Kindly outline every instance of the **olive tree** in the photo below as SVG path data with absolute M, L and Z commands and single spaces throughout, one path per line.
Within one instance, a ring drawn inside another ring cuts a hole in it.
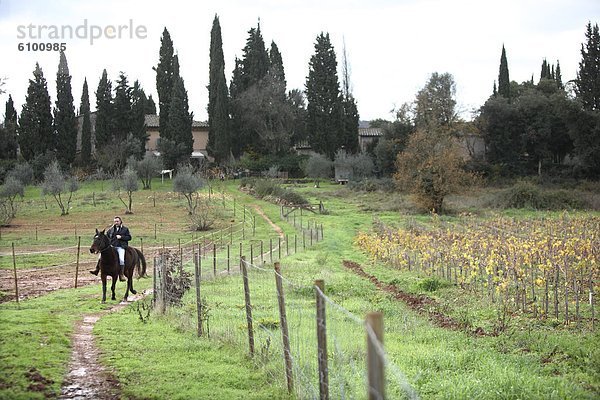
M 187 201 L 188 211 L 189 216 L 194 214 L 198 205 L 198 195 L 197 191 L 204 186 L 204 182 L 199 176 L 195 174 L 193 168 L 189 166 L 180 167 L 173 181 L 173 191 L 183 194 Z
M 307 176 L 315 181 L 315 187 L 319 188 L 320 179 L 327 179 L 331 177 L 332 173 L 332 162 L 328 158 L 323 155 L 319 154 L 313 154 L 307 161 L 305 167 L 305 172 Z
M 76 177 L 66 177 L 60 169 L 58 162 L 55 160 L 44 170 L 44 178 L 42 184 L 42 194 L 51 194 L 61 210 L 61 215 L 68 215 L 71 201 L 74 193 L 78 190 L 79 186 Z
M 0 189 L 0 197 L 7 203 L 5 203 L 7 210 L 8 217 L 11 219 L 16 216 L 17 209 L 17 205 L 16 200 L 19 195 L 22 199 L 24 196 L 24 186 L 22 182 L 12 176 L 8 176 L 4 184 Z
M 139 189 L 138 181 L 138 177 L 136 172 L 131 166 L 127 166 L 124 171 L 114 182 L 114 187 L 116 191 L 117 189 L 119 199 L 124 205 L 126 207 L 125 214 L 133 214 L 132 207 L 132 199 L 133 193 Z M 121 189 L 125 192 L 127 196 L 127 203 L 121 195 Z

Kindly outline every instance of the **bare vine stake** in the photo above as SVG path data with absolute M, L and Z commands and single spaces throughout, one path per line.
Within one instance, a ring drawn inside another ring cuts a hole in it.
M 15 250 L 14 246 L 14 242 L 12 242 L 12 251 L 13 261 L 14 275 L 15 287 L 15 291 L 16 301 L 18 305 L 19 303 L 18 282 L 17 274 L 16 261 Z
M 289 394 L 293 393 L 293 380 L 292 361 L 291 357 L 289 337 L 285 305 L 285 301 L 283 287 L 280 265 L 277 261 L 274 265 L 277 292 L 279 308 L 281 330 L 283 343 L 284 355 L 286 371 L 287 386 Z
M 247 321 L 247 325 L 249 344 L 249 348 L 250 356 L 253 357 L 254 353 L 254 340 L 252 320 L 252 308 L 250 298 L 250 293 L 248 277 L 245 259 L 246 258 L 242 257 L 240 262 L 243 276 L 243 280 L 245 299 L 245 305 Z
M 77 288 L 78 286 L 78 272 L 79 268 L 80 250 L 80 246 L 81 238 L 79 235 L 78 240 L 77 253 L 76 262 L 75 281 L 75 286 L 73 287 Z

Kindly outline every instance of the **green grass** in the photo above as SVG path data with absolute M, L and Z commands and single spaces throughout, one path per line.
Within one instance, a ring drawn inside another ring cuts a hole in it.
M 388 225 L 459 223 L 461 212 L 473 212 L 479 218 L 488 218 L 499 212 L 480 208 L 476 200 L 451 199 L 455 215 L 436 217 L 415 214 L 408 198 L 402 194 L 354 193 L 340 186 L 324 183 L 317 189 L 310 184 L 293 186 L 312 203 L 323 200 L 329 215 L 302 215 L 304 225 L 309 220 L 324 224 L 324 241 L 281 260 L 285 284 L 292 348 L 299 366 L 304 365 L 296 387 L 305 389 L 304 397 L 315 393 L 315 373 L 314 279 L 324 279 L 327 296 L 362 320 L 368 312 L 379 311 L 384 313 L 385 348 L 395 368 L 387 368 L 388 398 L 403 398 L 403 384 L 409 384 L 422 399 L 497 398 L 516 399 L 593 399 L 600 395 L 600 334 L 534 321 L 524 316 L 513 316 L 505 332 L 497 336 L 474 337 L 467 332 L 441 328 L 342 266 L 343 259 L 358 262 L 368 273 L 407 292 L 434 297 L 439 310 L 457 320 L 491 331 L 499 317 L 487 299 L 414 273 L 401 272 L 386 265 L 372 262 L 352 244 L 357 232 L 371 229 L 374 218 Z M 144 325 L 132 309 L 103 317 L 94 328 L 104 355 L 103 361 L 121 381 L 124 398 L 286 398 L 283 364 L 280 354 L 280 331 L 272 273 L 252 270 L 250 279 L 255 322 L 262 322 L 265 329 L 257 328 L 256 356 L 249 360 L 241 276 L 236 265 L 232 277 L 203 281 L 202 294 L 208 305 L 210 338 L 196 338 L 195 291 L 185 295 L 183 307 L 169 309 L 165 317 L 154 313 Z M 58 389 L 69 356 L 68 339 L 74 319 L 100 308 L 98 286 L 88 288 L 60 292 L 22 303 L 33 311 L 24 316 L 11 304 L 0 305 L 1 347 L 0 398 L 28 398 L 26 372 L 32 366 L 55 382 L 51 388 Z M 331 396 L 338 399 L 342 393 L 364 399 L 365 330 L 336 307 L 327 306 Z M 170 184 L 153 184 L 153 192 L 136 192 L 133 216 L 123 216 L 135 237 L 144 236 L 144 246 L 176 245 L 178 240 L 200 235 L 187 230 L 184 200 L 169 192 Z M 18 216 L 19 223 L 33 224 L 35 212 L 42 212 L 45 225 L 74 223 L 74 216 L 88 220 L 80 229 L 87 231 L 110 220 L 123 206 L 108 195 L 108 184 L 92 183 L 83 187 L 79 201 L 68 216 L 58 218 L 56 210 L 45 210 L 41 201 L 35 198 L 29 209 Z M 215 193 L 235 194 L 237 213 L 225 212 L 223 226 L 240 220 L 243 205 L 256 215 L 256 231 L 254 237 L 248 220 L 243 253 L 249 258 L 249 245 L 262 239 L 267 249 L 269 238 L 276 237 L 270 226 L 252 210 L 255 203 L 290 236 L 299 232 L 279 217 L 279 206 L 255 199 L 238 191 L 235 180 L 214 186 Z M 24 237 L 20 243 L 32 247 L 37 244 L 31 233 L 3 228 L 2 233 L 2 252 L 11 241 Z M 56 232 L 38 230 L 38 242 L 60 246 L 74 238 L 74 232 L 57 237 Z M 507 210 L 500 214 L 516 218 L 533 217 L 557 218 L 562 213 Z M 161 223 L 157 239 L 153 238 L 153 222 Z M 125 340 L 126 345 L 114 347 L 115 336 Z M 239 238 L 235 238 L 232 254 L 238 255 Z M 101 205 L 93 206 L 89 196 L 93 193 Z M 155 190 L 158 206 L 154 208 L 152 194 Z M 50 345 L 40 346 L 46 336 Z M 221 248 L 217 256 L 222 259 L 225 253 Z
M 23 301 L 19 305 L 13 302 L 0 304 L 0 395 L 1 399 L 42 399 L 60 392 L 61 385 L 71 353 L 70 346 L 70 336 L 73 330 L 73 324 L 85 314 L 98 312 L 108 307 L 99 303 L 100 286 L 95 285 L 79 289 L 55 292 L 39 298 Z M 28 390 L 28 386 L 32 383 L 25 374 L 33 368 L 38 371 L 43 377 L 52 382 L 43 392 L 37 393 Z

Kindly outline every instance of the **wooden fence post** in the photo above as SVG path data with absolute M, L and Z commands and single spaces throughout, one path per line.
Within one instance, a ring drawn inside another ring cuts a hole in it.
M 14 242 L 12 242 L 12 247 L 13 265 L 14 272 L 15 290 L 16 301 L 18 305 L 19 303 L 18 282 L 17 274 L 16 261 Z
M 327 347 L 326 320 L 326 306 L 324 298 L 320 295 L 324 292 L 324 280 L 315 280 L 316 308 L 316 316 L 317 336 L 318 352 L 319 384 L 320 400 L 329 400 L 328 383 L 328 370 Z
M 281 247 L 281 236 L 279 236 L 278 239 L 278 259 L 281 260 L 281 252 L 282 254 Z
M 287 232 L 285 236 L 286 250 L 286 256 L 289 256 L 289 244 L 288 235 Z
M 166 267 L 165 253 L 164 242 L 163 245 L 163 252 L 161 256 L 161 277 L 160 281 L 161 291 L 161 314 L 164 314 L 166 311 L 167 296 L 166 283 L 167 265 Z
M 248 338 L 249 342 L 249 348 L 250 356 L 253 357 L 254 353 L 254 338 L 253 331 L 252 310 L 248 277 L 246 264 L 245 257 L 241 257 L 240 262 L 243 276 L 243 280 L 245 299 L 245 305 L 247 321 Z
M 154 256 L 153 259 L 153 306 L 156 307 L 157 299 L 157 275 L 156 256 Z
M 227 248 L 227 272 L 229 275 L 230 271 L 230 246 L 228 243 Z
M 269 251 L 270 257 L 270 263 L 273 263 L 273 245 L 272 238 L 270 238 L 270 243 L 269 248 L 270 246 L 270 253 Z
M 291 357 L 289 337 L 285 305 L 285 301 L 283 287 L 280 265 L 277 261 L 274 265 L 277 292 L 279 308 L 280 320 L 284 352 L 288 393 L 293 393 L 293 380 L 292 361 Z
M 196 255 L 194 249 L 193 252 L 195 271 L 196 294 L 197 316 L 197 335 L 202 337 L 203 333 L 203 318 L 202 314 L 201 293 L 200 282 L 201 282 L 199 258 L 200 254 L 200 243 L 198 246 L 198 255 Z
M 379 312 L 368 313 L 366 318 L 367 330 L 367 356 L 368 378 L 368 400 L 374 400 L 385 399 L 385 385 L 384 364 L 383 360 L 378 351 L 378 346 L 383 346 L 383 315 Z
M 260 251 L 261 265 L 265 264 L 264 263 L 264 259 L 263 244 L 263 240 L 260 240 Z
M 216 245 L 213 241 L 213 274 L 216 278 L 217 270 L 217 268 L 216 263 L 217 265 L 216 249 Z
M 79 268 L 80 250 L 80 246 L 81 238 L 79 235 L 78 240 L 77 253 L 76 262 L 75 281 L 75 286 L 73 287 L 77 288 L 78 286 L 78 274 Z

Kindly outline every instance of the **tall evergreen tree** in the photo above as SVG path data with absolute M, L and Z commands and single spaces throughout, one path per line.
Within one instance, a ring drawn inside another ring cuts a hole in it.
M 222 47 L 221 29 L 218 16 L 215 15 L 211 32 L 208 93 L 209 91 L 208 114 L 209 133 L 207 149 L 217 162 L 222 162 L 226 160 L 231 153 L 231 141 L 229 129 L 229 106 L 228 91 L 224 71 L 224 57 Z
M 125 142 L 132 130 L 132 99 L 131 88 L 128 84 L 128 80 L 124 72 L 120 72 L 115 90 L 114 105 L 113 107 L 114 137 L 117 143 Z
M 156 105 L 153 98 L 152 99 L 152 95 L 148 95 L 145 107 L 145 114 L 150 115 L 156 115 L 157 113 L 156 109 Z
M 76 153 L 77 123 L 75 115 L 74 101 L 72 93 L 71 78 L 65 53 L 61 50 L 56 82 L 57 96 L 54 112 L 54 120 L 57 142 L 56 148 L 58 162 L 65 166 L 70 166 L 75 159 Z
M 579 64 L 579 70 L 577 74 L 576 85 L 576 91 L 577 97 L 583 105 L 584 110 L 590 111 L 595 110 L 600 110 L 600 36 L 598 24 L 592 26 L 591 22 L 587 24 L 585 36 L 586 36 L 586 43 L 582 44 L 581 51 L 582 58 Z
M 27 162 L 33 160 L 36 156 L 40 156 L 46 153 L 55 151 L 56 141 L 53 130 L 53 122 L 51 110 L 51 103 L 47 88 L 47 82 L 43 75 L 43 71 L 37 62 L 34 72 L 33 70 L 34 79 L 29 81 L 29 85 L 25 102 L 19 119 L 18 132 L 18 140 L 22 155 Z
M 137 159 L 142 159 L 145 153 L 146 143 L 148 139 L 148 135 L 146 131 L 145 117 L 147 109 L 148 100 L 145 93 L 138 80 L 136 80 L 132 88 L 131 93 L 132 102 L 131 105 L 131 133 L 134 139 L 138 141 L 139 146 L 137 150 L 133 149 Z
M 14 106 L 14 103 L 11 95 L 9 95 L 9 97 L 5 105 L 5 118 L 4 122 L 6 126 L 9 122 L 17 123 L 17 112 Z
M 171 104 L 171 96 L 173 92 L 174 80 L 174 54 L 173 43 L 168 31 L 165 27 L 161 39 L 161 46 L 159 52 L 159 61 L 157 67 L 155 67 L 156 75 L 156 84 L 159 100 L 159 133 L 161 138 L 163 138 L 168 125 L 170 104 Z
M 244 136 L 244 125 L 242 121 L 242 114 L 238 106 L 238 99 L 244 90 L 242 80 L 242 60 L 236 57 L 229 88 L 230 108 L 231 117 L 230 124 L 230 129 L 231 149 L 233 154 L 236 158 L 240 156 L 244 146 L 243 142 Z
M 562 81 L 562 77 L 561 72 L 559 61 L 557 60 L 556 68 L 556 72 L 555 79 L 559 88 L 562 89 L 564 89 L 564 85 Z
M 343 114 L 337 70 L 336 55 L 328 34 L 321 33 L 317 36 L 315 46 L 315 53 L 311 58 L 309 64 L 309 72 L 306 83 L 306 94 L 308 102 L 307 109 L 307 129 L 309 136 L 309 142 L 313 150 L 318 153 L 324 154 L 333 159 L 337 149 L 341 147 L 342 118 Z
M 112 82 L 108 79 L 106 69 L 104 69 L 96 92 L 96 110 L 95 133 L 95 141 L 97 150 L 110 142 L 114 138 L 113 125 L 113 118 L 114 112 L 112 90 Z
M 284 67 L 282 57 L 277 45 L 273 40 L 269 51 L 269 59 L 270 65 L 269 69 L 272 75 L 274 75 L 278 80 L 282 82 L 285 90 L 286 84 L 285 74 Z
M 160 150 L 163 156 L 165 167 L 172 168 L 183 162 L 189 161 L 193 148 L 192 122 L 193 116 L 189 111 L 188 95 L 182 78 L 178 76 L 174 84 L 169 111 L 169 122 L 165 134 L 165 138 L 161 137 L 161 145 Z
M 89 96 L 87 79 L 84 79 L 79 113 L 82 119 L 81 138 L 81 151 L 80 155 L 81 163 L 85 166 L 89 165 L 89 161 L 91 160 L 91 131 L 90 108 Z
M 242 65 L 242 82 L 243 90 L 246 90 L 260 81 L 267 74 L 269 67 L 269 58 L 261 32 L 259 23 L 256 28 L 252 28 L 248 31 L 249 36 L 247 40 L 246 45 L 243 50 Z
M 503 44 L 502 49 L 500 64 L 498 82 L 498 92 L 500 96 L 510 99 L 511 95 L 510 90 L 510 85 L 509 72 L 507 60 L 506 53 L 504 45 Z
M 341 92 L 342 102 L 343 117 L 342 145 L 348 152 L 355 153 L 359 151 L 358 134 L 359 116 L 356 101 L 352 93 L 350 75 L 350 68 L 347 55 L 345 43 L 342 52 L 342 94 Z
M 4 126 L 0 131 L 0 159 L 17 159 L 17 138 L 16 134 L 17 120 L 17 112 L 10 94 L 5 106 L 5 113 Z

